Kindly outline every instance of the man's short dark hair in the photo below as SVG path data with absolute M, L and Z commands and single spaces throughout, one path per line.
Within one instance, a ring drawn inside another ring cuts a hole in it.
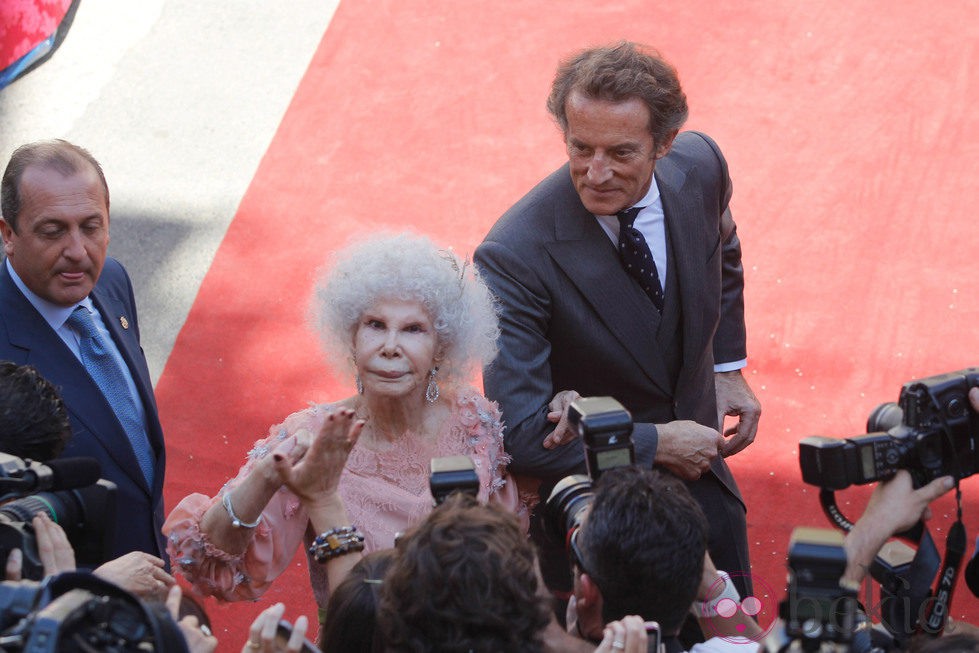
M 657 148 L 668 141 L 682 127 L 688 115 L 687 102 L 675 69 L 654 51 L 644 51 L 635 43 L 623 41 L 617 44 L 585 50 L 562 62 L 556 74 L 547 103 L 547 108 L 557 121 L 563 131 L 567 132 L 566 102 L 572 92 L 578 92 L 588 98 L 616 102 L 637 98 L 645 104 L 650 114 L 649 129 Z
M 532 653 L 543 651 L 542 635 L 551 617 L 548 602 L 540 593 L 534 549 L 514 516 L 497 506 L 479 504 L 473 497 L 456 492 L 434 510 L 419 526 L 399 541 L 397 554 L 382 586 L 379 619 L 388 651 L 417 653 L 518 651 Z
M 0 183 L 0 215 L 16 234 L 18 227 L 17 223 L 22 201 L 20 190 L 20 181 L 26 169 L 31 166 L 48 167 L 67 177 L 80 172 L 86 164 L 91 165 L 97 174 L 102 186 L 107 210 L 109 205 L 109 190 L 101 165 L 88 150 L 62 139 L 56 139 L 25 144 L 17 148 L 11 156 Z
M 55 387 L 30 365 L 18 365 L 9 361 L 0 361 L 0 452 L 19 457 L 42 461 L 52 460 L 61 453 L 71 435 L 71 428 L 67 410 Z
M 707 542 L 708 524 L 703 512 L 682 481 L 666 472 L 630 466 L 606 471 L 596 484 L 594 500 L 577 540 L 585 569 L 601 591 L 605 623 L 631 615 L 639 615 L 648 620 L 658 621 L 664 633 L 671 634 L 677 631 L 695 598 L 701 579 Z

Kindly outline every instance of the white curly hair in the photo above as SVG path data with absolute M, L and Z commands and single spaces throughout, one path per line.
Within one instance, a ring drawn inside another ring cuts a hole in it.
M 498 303 L 472 264 L 446 249 L 441 249 L 426 237 L 410 233 L 376 235 L 355 243 L 335 253 L 332 262 L 320 274 L 311 299 L 310 317 L 330 364 L 338 371 L 347 370 L 354 372 L 353 359 L 354 335 L 364 312 L 380 299 L 388 298 L 420 301 L 436 329 L 438 347 L 441 352 L 438 377 L 449 382 L 466 380 L 477 364 L 487 366 L 496 356 L 499 331 Z

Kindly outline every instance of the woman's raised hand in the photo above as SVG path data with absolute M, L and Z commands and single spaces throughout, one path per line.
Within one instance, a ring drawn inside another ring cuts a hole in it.
M 304 502 L 314 502 L 335 493 L 349 453 L 359 437 L 365 422 L 361 419 L 356 419 L 354 410 L 345 408 L 331 413 L 326 417 L 320 430 L 311 440 L 305 453 L 297 459 L 277 451 L 273 453 L 275 469 L 281 481 Z

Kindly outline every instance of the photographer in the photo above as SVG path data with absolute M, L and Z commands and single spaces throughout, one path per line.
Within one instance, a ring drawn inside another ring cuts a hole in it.
M 0 361 L 0 452 L 23 459 L 44 463 L 56 459 L 71 438 L 71 428 L 67 410 L 55 387 L 32 366 Z M 163 560 L 144 552 L 134 551 L 102 564 L 93 572 L 144 599 L 164 600 L 175 581 L 165 569 Z M 49 519 L 46 511 L 39 511 L 30 521 L 36 543 L 38 557 L 42 563 L 45 576 L 76 569 L 76 558 L 63 528 Z M 23 552 L 17 547 L 8 552 L 5 572 L 7 580 L 18 580 L 22 577 Z
M 665 472 L 626 466 L 605 472 L 595 486 L 594 500 L 578 531 L 570 538 L 574 572 L 574 595 L 569 605 L 568 626 L 585 639 L 596 642 L 601 638 L 606 623 L 632 614 L 657 623 L 667 652 L 682 651 L 677 635 L 695 600 L 711 598 L 698 595 L 714 584 L 705 580 L 704 566 L 708 527 L 703 512 L 680 480 Z M 706 643 L 694 645 L 693 651 L 746 650 L 717 637 Z

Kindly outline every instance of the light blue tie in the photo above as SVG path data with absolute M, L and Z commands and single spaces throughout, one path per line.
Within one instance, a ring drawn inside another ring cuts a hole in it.
M 127 434 L 142 472 L 150 488 L 153 488 L 154 466 L 152 451 L 143 421 L 130 393 L 128 384 L 123 372 L 107 348 L 88 310 L 80 305 L 73 312 L 66 322 L 80 335 L 79 347 L 83 365 L 102 392 Z

